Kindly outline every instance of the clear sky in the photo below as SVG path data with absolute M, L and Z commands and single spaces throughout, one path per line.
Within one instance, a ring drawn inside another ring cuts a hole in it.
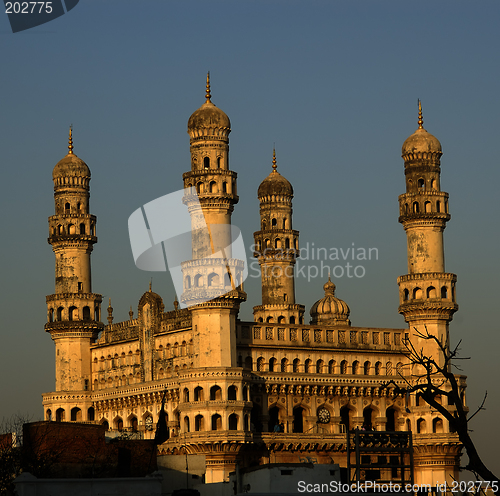
M 398 222 L 398 195 L 405 191 L 401 144 L 417 127 L 417 97 L 423 101 L 424 127 L 441 141 L 443 147 L 441 187 L 450 194 L 451 219 L 445 232 L 446 270 L 458 274 L 457 298 L 460 308 L 451 325 L 452 343 L 462 340 L 463 355 L 472 357 L 461 365 L 468 376 L 468 403 L 474 409 L 488 390 L 487 409 L 472 421 L 473 436 L 489 469 L 500 472 L 499 435 L 500 398 L 498 354 L 500 349 L 498 306 L 499 249 L 498 190 L 500 182 L 498 153 L 500 4 L 496 1 L 475 2 L 451 0 L 411 2 L 391 1 L 238 1 L 82 0 L 70 13 L 39 27 L 13 34 L 6 15 L 0 11 L 0 81 L 1 233 L 1 283 L 0 418 L 19 411 L 41 417 L 41 393 L 54 390 L 54 345 L 43 328 L 46 318 L 45 295 L 54 292 L 54 257 L 49 244 L 47 217 L 54 214 L 52 168 L 66 153 L 68 126 L 73 123 L 75 153 L 91 167 L 91 212 L 98 216 L 98 242 L 92 255 L 93 290 L 112 300 L 116 322 L 127 319 L 130 304 L 137 313 L 137 303 L 153 275 L 153 289 L 164 298 L 166 309 L 171 309 L 175 291 L 167 273 L 142 273 L 133 264 L 127 228 L 128 215 L 145 203 L 182 187 L 182 173 L 190 170 L 187 119 L 203 103 L 206 71 L 211 70 L 212 101 L 231 117 L 230 168 L 238 173 L 239 200 L 232 221 L 242 229 L 247 247 L 259 225 L 257 187 L 271 170 L 273 142 L 276 146 L 278 169 L 294 186 L 294 228 L 300 230 L 300 245 L 330 248 L 378 248 L 378 258 L 362 262 L 365 277 L 337 277 L 337 295 L 349 304 L 353 326 L 405 327 L 398 310 L 397 276 L 407 273 L 405 232 Z M 309 307 L 323 295 L 324 278 L 297 278 L 297 301 Z M 249 320 L 260 297 L 259 279 L 248 278 L 245 288 L 250 297 L 239 317 Z M 345 261 L 325 261 L 331 268 Z M 307 268 L 318 263 L 305 260 Z

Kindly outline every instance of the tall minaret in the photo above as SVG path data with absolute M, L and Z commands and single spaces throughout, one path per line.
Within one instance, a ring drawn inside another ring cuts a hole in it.
M 260 204 L 260 217 L 261 229 L 254 233 L 254 255 L 258 260 L 261 271 L 262 297 L 262 305 L 254 307 L 254 320 L 258 322 L 293 323 L 297 324 L 302 323 L 305 307 L 295 303 L 294 268 L 298 254 L 298 244 L 299 232 L 292 229 L 292 207 L 293 189 L 291 183 L 277 171 L 277 164 L 275 151 L 273 151 L 272 171 L 269 175 L 260 185 L 258 189 L 258 197 Z
M 185 193 L 183 200 L 188 207 L 191 217 L 192 239 L 192 259 L 182 264 L 184 289 L 181 299 L 191 309 L 193 330 L 197 336 L 198 367 L 227 367 L 236 366 L 236 319 L 241 301 L 246 301 L 246 295 L 243 291 L 242 280 L 244 261 L 232 258 L 231 247 L 234 230 L 231 225 L 231 215 L 238 200 L 236 184 L 237 174 L 229 169 L 229 145 L 230 121 L 227 115 L 211 102 L 210 80 L 207 74 L 205 103 L 190 116 L 188 123 L 188 133 L 190 137 L 191 161 L 191 170 L 183 174 Z
M 48 322 L 45 326 L 45 330 L 50 333 L 56 348 L 55 372 L 56 378 L 56 391 L 81 391 L 90 389 L 91 369 L 90 344 L 96 339 L 98 332 L 104 328 L 100 320 L 101 295 L 92 293 L 91 284 L 91 267 L 90 258 L 93 246 L 98 241 L 95 233 L 96 217 L 89 213 L 89 194 L 90 171 L 87 165 L 73 153 L 72 131 L 70 128 L 68 154 L 53 168 L 55 215 L 49 217 L 49 236 L 48 241 L 52 246 L 55 256 L 55 293 L 46 297 L 48 312 Z
M 440 159 L 442 151 L 440 142 L 423 128 L 422 108 L 419 100 L 419 110 L 418 129 L 403 143 L 402 152 L 405 166 L 406 186 L 406 193 L 399 196 L 400 213 L 399 222 L 403 224 L 407 237 L 408 274 L 398 278 L 400 298 L 399 312 L 403 315 L 411 330 L 412 337 L 415 329 L 422 332 L 426 330 L 440 339 L 443 344 L 448 344 L 448 328 L 454 312 L 458 310 L 455 295 L 456 274 L 445 273 L 443 232 L 450 217 L 448 206 L 448 194 L 440 189 Z M 439 354 L 432 341 L 417 341 L 413 342 L 418 349 L 423 348 L 426 354 L 439 358 Z

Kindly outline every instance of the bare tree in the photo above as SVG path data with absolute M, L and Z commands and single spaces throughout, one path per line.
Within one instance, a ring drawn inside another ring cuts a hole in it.
M 3 418 L 0 422 L 0 495 L 9 494 L 13 494 L 14 487 L 12 483 L 15 477 L 21 473 L 22 467 L 22 453 L 21 449 L 22 445 L 23 424 L 30 421 L 29 417 L 18 413 L 9 418 Z
M 485 466 L 478 453 L 470 434 L 469 421 L 483 409 L 487 395 L 486 392 L 480 406 L 471 414 L 465 404 L 463 388 L 453 370 L 460 370 L 453 361 L 467 359 L 459 356 L 460 341 L 454 349 L 450 349 L 447 343 L 442 342 L 425 328 L 425 332 L 415 329 L 417 338 L 424 341 L 432 342 L 438 352 L 437 357 L 424 353 L 423 348 L 419 349 L 409 340 L 406 341 L 407 354 L 412 368 L 411 378 L 406 377 L 399 373 L 400 378 L 405 381 L 406 387 L 402 388 L 393 381 L 389 381 L 385 386 L 393 383 L 399 393 L 408 395 L 414 393 L 418 395 L 430 406 L 436 410 L 449 422 L 450 430 L 456 432 L 468 455 L 468 462 L 464 469 L 471 471 L 478 479 L 497 483 L 492 485 L 493 492 L 498 495 L 498 478 Z M 447 398 L 447 406 L 442 403 L 438 398 Z M 454 408 L 446 408 L 453 405 Z

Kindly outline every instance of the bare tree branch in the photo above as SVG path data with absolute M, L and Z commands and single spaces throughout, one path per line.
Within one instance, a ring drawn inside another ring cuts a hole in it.
M 382 387 L 394 386 L 396 392 L 400 394 L 417 394 L 431 407 L 441 414 L 449 423 L 451 431 L 456 432 L 467 453 L 469 460 L 465 468 L 475 474 L 477 480 L 494 481 L 498 483 L 498 479 L 483 463 L 470 436 L 469 421 L 484 408 L 487 396 L 486 392 L 482 402 L 472 415 L 468 416 L 469 410 L 464 403 L 463 391 L 464 387 L 459 384 L 459 376 L 455 375 L 453 369 L 460 370 L 453 361 L 460 360 L 467 360 L 471 357 L 459 357 L 461 341 L 451 350 L 447 342 L 444 342 L 434 335 L 425 327 L 425 331 L 414 328 L 415 332 L 414 336 L 420 340 L 433 342 L 436 346 L 439 353 L 438 357 L 425 355 L 423 346 L 419 350 L 411 340 L 405 340 L 406 354 L 413 370 L 411 377 L 405 377 L 399 373 L 399 377 L 404 383 L 405 387 L 401 388 L 394 380 L 382 383 Z M 447 397 L 447 406 L 437 399 Z

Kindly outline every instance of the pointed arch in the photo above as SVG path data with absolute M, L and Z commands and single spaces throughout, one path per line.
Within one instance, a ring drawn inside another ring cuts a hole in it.
M 333 359 L 329 361 L 328 366 L 328 373 L 330 374 L 334 374 L 335 372 L 335 367 L 336 363 Z
M 370 361 L 365 361 L 364 364 L 363 369 L 364 375 L 370 375 L 371 364 Z
M 324 362 L 322 359 L 318 359 L 316 363 L 316 373 L 319 374 L 323 373 L 324 366 Z

